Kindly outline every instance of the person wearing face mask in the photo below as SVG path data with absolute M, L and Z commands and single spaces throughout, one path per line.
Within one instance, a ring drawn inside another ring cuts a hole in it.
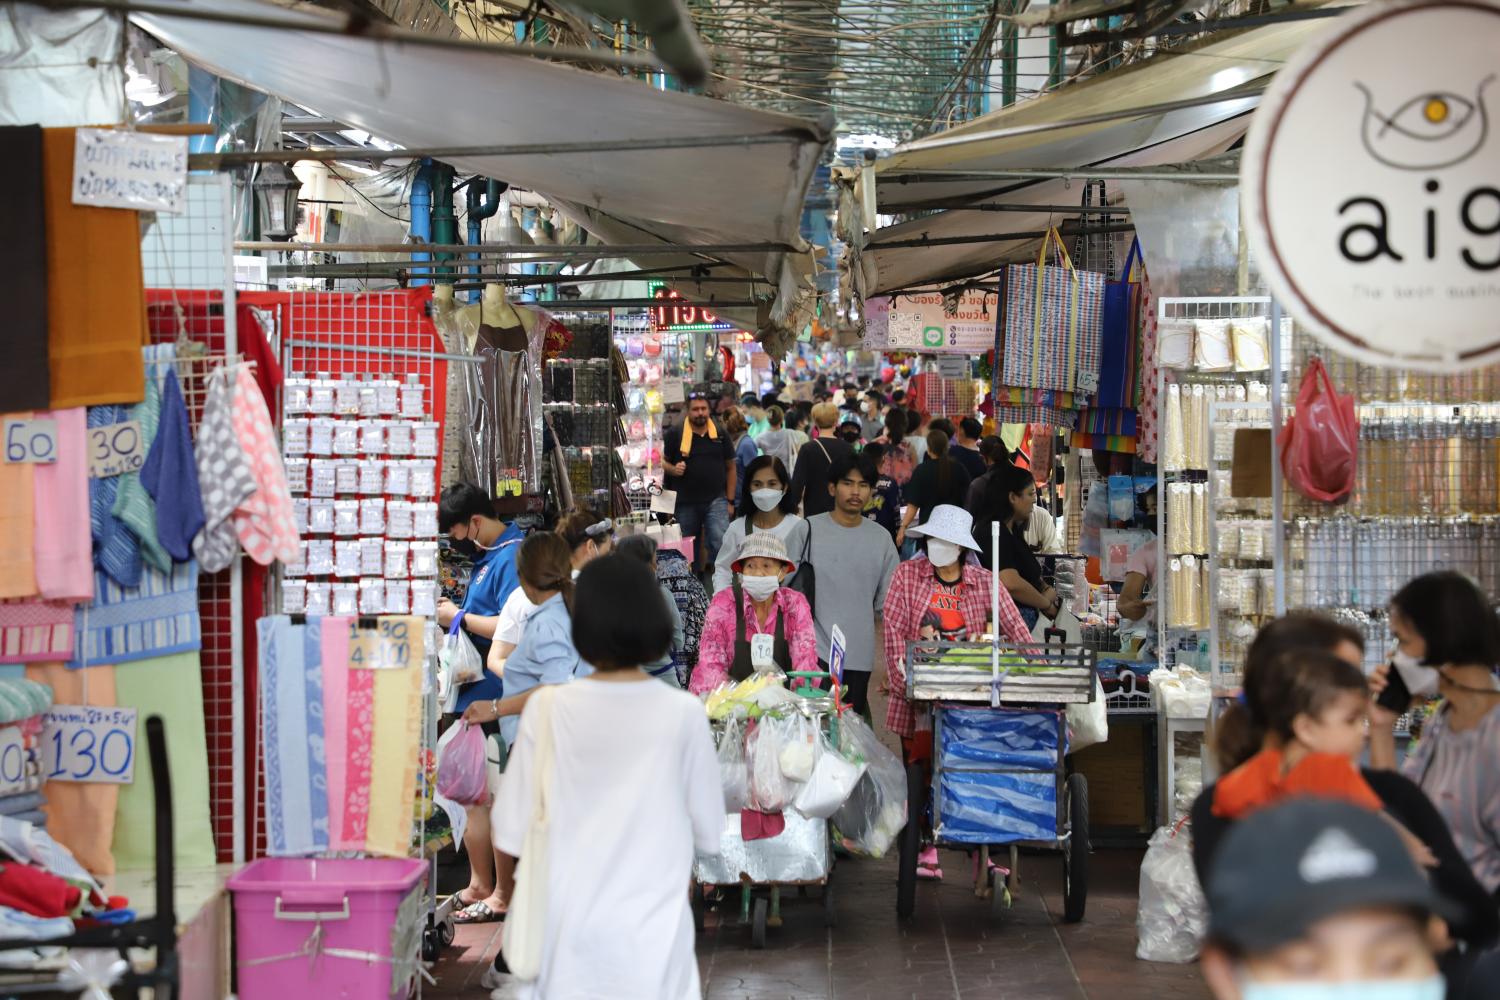
M 745 513 L 731 522 L 725 533 L 713 573 L 712 590 L 717 593 L 729 587 L 734 577 L 733 564 L 739 559 L 741 548 L 747 539 L 758 533 L 768 533 L 781 540 L 789 553 L 801 554 L 806 547 L 806 522 L 795 514 L 787 512 L 786 492 L 790 481 L 786 468 L 778 458 L 763 454 L 751 461 L 746 469 L 740 509 Z
M 781 540 L 764 531 L 747 538 L 732 566 L 734 583 L 714 596 L 704 623 L 697 666 L 691 676 L 690 689 L 695 695 L 709 692 L 727 681 L 744 680 L 770 662 L 785 672 L 818 670 L 816 635 L 811 609 L 803 595 L 782 584 L 797 569 Z M 759 635 L 772 637 L 769 644 L 754 641 Z
M 557 532 L 570 544 L 572 555 L 572 577 L 576 579 L 582 568 L 594 559 L 607 554 L 612 550 L 614 538 L 614 526 L 612 520 L 589 509 L 580 509 L 565 515 L 557 524 Z
M 888 696 L 886 726 L 901 738 L 906 762 L 929 763 L 932 755 L 932 720 L 929 706 L 916 710 L 907 699 L 904 663 L 910 640 L 965 641 L 985 633 L 991 609 L 992 575 L 969 556 L 979 550 L 972 537 L 972 517 L 959 506 L 945 504 L 936 506 L 928 520 L 907 530 L 908 534 L 924 543 L 925 553 L 900 564 L 895 571 L 884 602 L 884 645 L 888 677 L 883 689 Z M 1009 595 L 1000 591 L 1000 629 L 1010 642 L 1032 642 L 1029 630 Z M 935 847 L 927 846 L 918 858 L 918 876 L 926 878 L 941 878 Z
M 867 441 L 874 441 L 885 432 L 885 398 L 880 391 L 872 389 L 866 392 L 863 397 L 861 436 Z
M 1447 822 L 1455 841 L 1481 883 L 1492 893 L 1500 895 L 1500 687 L 1494 671 L 1500 660 L 1500 624 L 1485 594 L 1461 573 L 1446 571 L 1426 574 L 1407 583 L 1391 600 L 1390 624 L 1398 646 L 1390 664 L 1378 668 L 1371 680 L 1377 696 L 1370 727 L 1370 758 L 1373 767 L 1393 769 L 1397 766 L 1393 727 L 1396 716 L 1417 700 L 1440 694 L 1444 703 L 1430 720 L 1400 770 L 1426 793 Z
M 845 416 L 837 429 L 837 436 L 846 443 L 858 451 L 862 444 L 861 429 L 861 422 L 856 414 L 850 413 Z
M 1003 585 L 1019 607 L 1029 626 L 1034 626 L 1041 614 L 1054 619 L 1062 606 L 1055 588 L 1046 584 L 1039 561 L 1024 537 L 1036 504 L 1036 490 L 1031 471 L 1009 465 L 994 469 L 985 491 L 982 507 L 983 518 L 976 523 L 975 537 L 987 566 L 994 555 L 989 551 L 992 538 L 991 523 L 1000 522 L 998 562 Z
M 1298 799 L 1260 812 L 1240 823 L 1227 837 L 1205 886 L 1211 921 L 1200 966 L 1216 1000 L 1443 1000 L 1447 986 L 1434 955 L 1447 935 L 1443 920 L 1454 913 L 1451 903 L 1437 892 L 1413 862 L 1396 831 L 1373 812 L 1347 803 L 1317 799 Z

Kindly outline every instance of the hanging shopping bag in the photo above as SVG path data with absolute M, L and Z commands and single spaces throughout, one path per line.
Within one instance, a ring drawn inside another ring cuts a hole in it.
M 1314 357 L 1302 379 L 1294 412 L 1288 419 L 1279 439 L 1283 474 L 1298 492 L 1315 501 L 1337 503 L 1345 501 L 1353 490 L 1357 473 L 1359 425 L 1352 396 L 1339 396 L 1320 358 Z
M 1035 265 L 1013 265 L 1008 268 L 1005 339 L 1001 382 L 1007 385 L 1057 390 L 1091 395 L 1098 390 L 1102 316 L 1105 276 L 1075 269 L 1056 228 L 1049 229 Z M 1048 264 L 1048 252 L 1055 247 L 1062 266 Z
M 450 625 L 439 654 L 438 689 L 439 701 L 445 711 L 452 711 L 459 687 L 480 680 L 483 675 L 484 663 L 477 649 L 460 627 L 464 612 L 459 612 Z
M 485 734 L 479 726 L 460 721 L 453 728 L 458 731 L 450 736 L 447 732 L 439 748 L 436 785 L 440 795 L 462 805 L 474 805 L 486 799 L 488 785 Z

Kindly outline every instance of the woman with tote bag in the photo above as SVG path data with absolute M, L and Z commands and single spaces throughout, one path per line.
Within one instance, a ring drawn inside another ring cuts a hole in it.
M 608 996 L 622 1000 L 687 1000 L 701 996 L 694 946 L 694 926 L 687 893 L 695 853 L 717 855 L 725 816 L 720 775 L 711 733 L 701 703 L 689 694 L 654 681 L 640 666 L 657 661 L 672 643 L 672 619 L 649 568 L 636 560 L 609 554 L 586 565 L 576 582 L 572 637 L 579 654 L 597 672 L 572 684 L 552 688 L 527 704 L 495 804 L 492 825 L 506 899 L 511 900 L 502 953 L 484 986 L 502 986 L 504 963 L 525 984 L 520 996 L 531 998 Z

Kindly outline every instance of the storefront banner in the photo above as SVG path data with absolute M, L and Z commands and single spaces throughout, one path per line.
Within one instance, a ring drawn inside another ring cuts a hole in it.
M 1500 360 L 1500 171 L 1500 142 L 1491 126 L 1491 105 L 1500 102 L 1500 5 L 1490 0 L 1421 0 L 1375 4 L 1346 15 L 1301 51 L 1279 72 L 1255 114 L 1240 168 L 1249 238 L 1274 294 L 1304 326 L 1333 348 L 1372 364 L 1454 373 Z

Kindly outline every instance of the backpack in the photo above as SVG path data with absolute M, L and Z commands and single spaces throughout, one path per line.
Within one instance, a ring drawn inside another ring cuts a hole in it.
M 878 470 L 882 475 L 891 477 L 897 484 L 903 486 L 909 483 L 914 471 L 915 465 L 910 448 L 902 441 L 887 445 Z

